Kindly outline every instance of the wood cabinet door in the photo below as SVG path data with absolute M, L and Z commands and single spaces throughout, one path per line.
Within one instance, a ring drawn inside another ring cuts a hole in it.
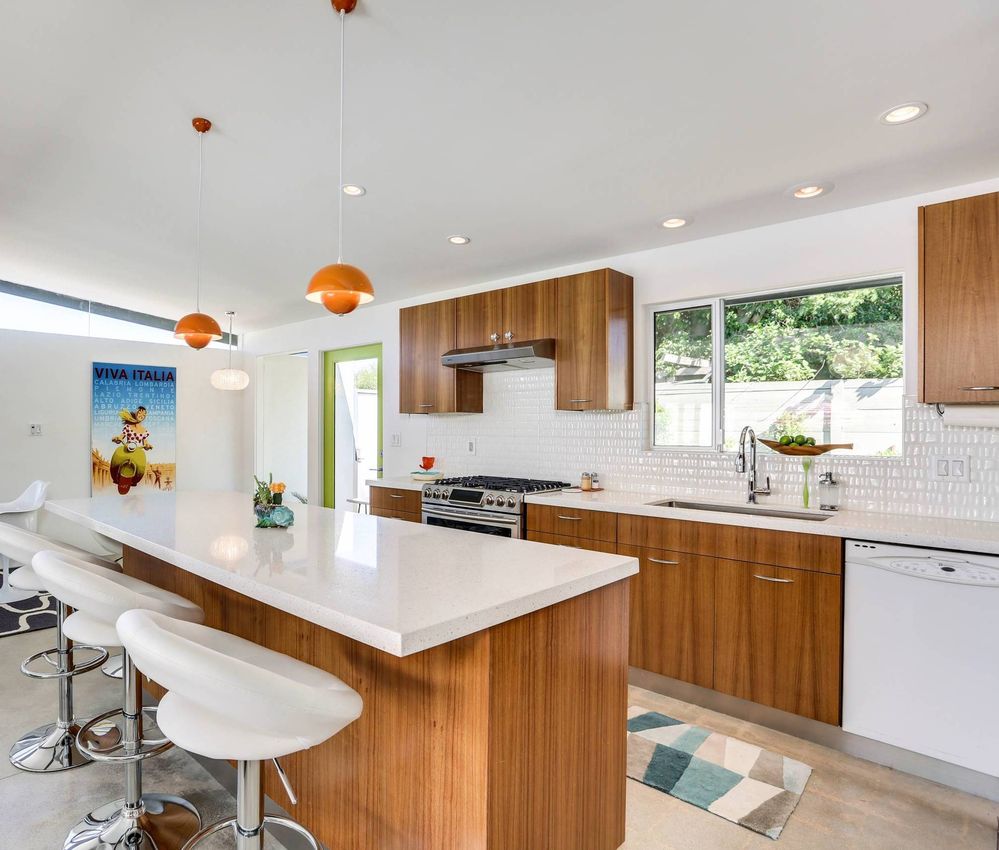
M 999 192 L 919 208 L 920 258 L 919 304 L 922 335 L 920 350 L 921 381 L 920 401 L 927 403 L 948 403 L 999 402 L 999 223 Z
M 503 290 L 503 312 L 501 342 L 515 342 L 556 337 L 556 281 L 552 279 L 514 287 Z
M 607 409 L 608 321 L 608 295 L 606 271 L 600 270 L 558 279 L 556 288 L 557 320 L 556 385 L 556 407 L 561 410 Z
M 776 693 L 776 584 L 768 579 L 777 578 L 778 568 L 750 563 L 719 559 L 716 563 L 715 575 L 714 688 L 719 691 L 766 705 L 774 706 Z
M 713 688 L 715 580 L 715 559 L 696 555 L 635 547 L 619 547 L 619 553 L 640 558 L 640 573 L 632 578 L 630 629 L 630 665 L 708 688 Z
M 504 290 L 492 290 L 455 299 L 456 309 L 456 348 L 467 348 L 492 345 L 503 341 L 502 337 Z M 490 339 L 495 334 L 496 340 Z
M 775 706 L 780 709 L 835 725 L 840 725 L 841 634 L 842 616 L 842 579 L 837 576 L 798 570 L 777 568 L 775 572 L 776 619 Z

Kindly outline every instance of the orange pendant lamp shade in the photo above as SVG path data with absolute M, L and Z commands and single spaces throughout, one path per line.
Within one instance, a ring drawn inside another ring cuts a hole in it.
M 321 303 L 331 312 L 341 316 L 351 312 L 360 305 L 371 302 L 374 297 L 374 289 L 368 276 L 358 267 L 343 263 L 338 263 L 324 266 L 312 277 L 307 290 L 306 299 L 312 302 Z
M 183 316 L 176 324 L 174 333 L 175 337 L 184 339 L 187 345 L 195 349 L 204 349 L 210 342 L 222 339 L 222 334 L 219 324 L 210 316 L 203 313 L 196 312 Z

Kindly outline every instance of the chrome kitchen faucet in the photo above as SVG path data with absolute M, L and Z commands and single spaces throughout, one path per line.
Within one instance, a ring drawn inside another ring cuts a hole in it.
M 757 504 L 757 495 L 771 495 L 770 477 L 766 475 L 766 486 L 762 488 L 757 488 L 757 438 L 754 430 L 748 425 L 741 430 L 738 453 L 736 461 L 736 471 L 742 473 L 747 471 L 746 454 L 746 439 L 748 433 L 750 445 L 750 459 L 748 473 L 748 502 Z

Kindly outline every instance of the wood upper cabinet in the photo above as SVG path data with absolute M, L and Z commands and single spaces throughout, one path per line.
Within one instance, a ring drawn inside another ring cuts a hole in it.
M 457 348 L 468 348 L 546 338 L 554 338 L 556 334 L 556 297 L 554 279 L 508 288 L 478 293 L 456 299 L 457 331 Z
M 999 235 L 999 193 L 993 193 L 919 208 L 919 307 L 921 332 L 920 351 L 920 401 L 927 403 L 999 403 Z
M 640 558 L 640 573 L 632 578 L 630 614 L 630 648 L 629 663 L 633 666 L 708 688 L 713 688 L 715 579 L 715 559 L 696 555 L 619 545 L 618 553 Z
M 715 577 L 714 689 L 730 694 L 838 726 L 840 722 L 842 580 L 840 576 L 745 562 L 717 559 Z
M 556 283 L 557 320 L 556 373 L 556 407 L 560 410 L 630 410 L 633 402 L 633 279 L 609 268 L 558 279 Z
M 456 347 L 456 299 L 451 299 L 400 309 L 400 413 L 429 413 L 482 412 L 482 374 L 452 369 L 441 365 L 441 355 Z

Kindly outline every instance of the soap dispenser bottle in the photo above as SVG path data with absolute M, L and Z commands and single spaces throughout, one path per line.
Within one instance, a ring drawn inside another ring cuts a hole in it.
M 840 488 L 839 483 L 835 480 L 831 471 L 826 471 L 820 477 L 819 483 L 820 509 L 834 511 L 839 510 L 840 504 Z

